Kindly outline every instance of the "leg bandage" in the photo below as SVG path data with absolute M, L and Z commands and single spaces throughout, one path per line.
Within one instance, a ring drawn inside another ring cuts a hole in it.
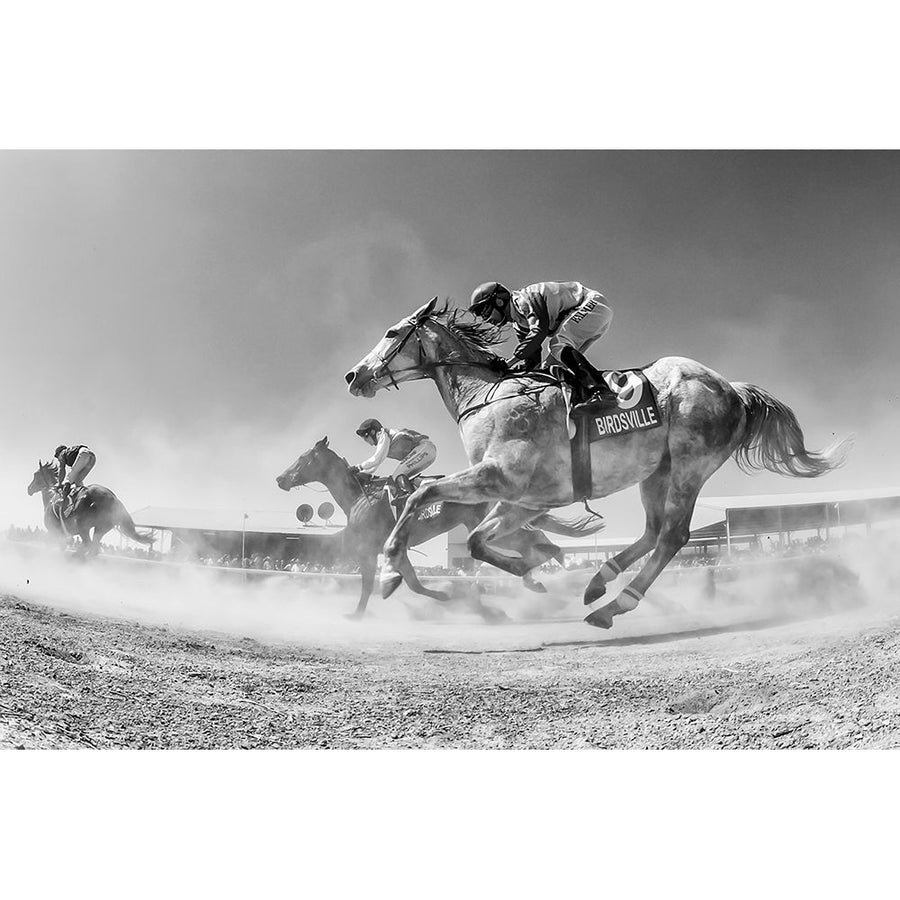
M 604 582 L 610 582 L 616 579 L 621 574 L 622 570 L 620 566 L 613 560 L 608 560 L 602 564 L 598 572 Z
M 641 600 L 645 597 L 643 594 L 630 586 L 627 586 L 621 593 L 617 599 L 618 605 L 624 610 L 632 610 L 636 608 Z

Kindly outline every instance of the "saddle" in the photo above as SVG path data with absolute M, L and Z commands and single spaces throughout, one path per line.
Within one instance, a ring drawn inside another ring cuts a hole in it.
M 395 478 L 390 476 L 377 476 L 366 473 L 360 473 L 357 477 L 370 502 L 378 502 L 382 499 L 386 499 L 392 510 L 395 520 L 399 517 L 410 494 L 423 484 L 432 481 L 438 480 L 443 476 L 425 475 L 418 475 L 411 478 L 401 474 Z
M 67 499 L 60 490 L 51 502 L 50 507 L 51 511 L 61 524 L 70 520 L 74 517 L 85 495 L 85 486 L 81 485 L 73 485 L 70 489 Z

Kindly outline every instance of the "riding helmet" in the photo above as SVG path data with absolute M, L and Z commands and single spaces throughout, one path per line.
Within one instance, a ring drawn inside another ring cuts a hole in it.
M 68 447 L 65 445 L 59 445 L 56 449 L 54 453 L 55 458 L 59 456 L 61 452 L 65 451 Z
M 502 310 L 511 299 L 510 291 L 499 282 L 491 281 L 482 284 L 472 293 L 469 311 L 476 315 L 482 315 L 487 312 L 489 305 Z
M 379 431 L 384 427 L 377 419 L 369 418 L 362 422 L 356 431 L 357 435 L 364 436 L 374 431 Z

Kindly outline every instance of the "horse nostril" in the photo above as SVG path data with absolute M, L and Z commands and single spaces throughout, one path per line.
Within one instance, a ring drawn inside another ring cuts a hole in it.
M 348 385 L 352 384 L 355 377 L 355 371 L 351 371 L 345 374 L 345 380 Z

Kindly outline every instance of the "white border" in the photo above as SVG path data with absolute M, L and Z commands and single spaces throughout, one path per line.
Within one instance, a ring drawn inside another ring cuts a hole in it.
M 347 2 L 320 6 L 263 0 L 257 2 L 160 0 L 152 5 L 90 0 L 75 4 L 52 0 L 38 5 L 6 4 L 0 46 L 0 75 L 5 85 L 0 147 L 460 148 L 897 147 L 895 36 L 885 5 L 859 1 L 851 9 L 838 4 L 760 0 L 752 5 L 712 2 L 576 3 L 562 0 L 551 5 L 462 0 L 449 5 L 414 2 Z

